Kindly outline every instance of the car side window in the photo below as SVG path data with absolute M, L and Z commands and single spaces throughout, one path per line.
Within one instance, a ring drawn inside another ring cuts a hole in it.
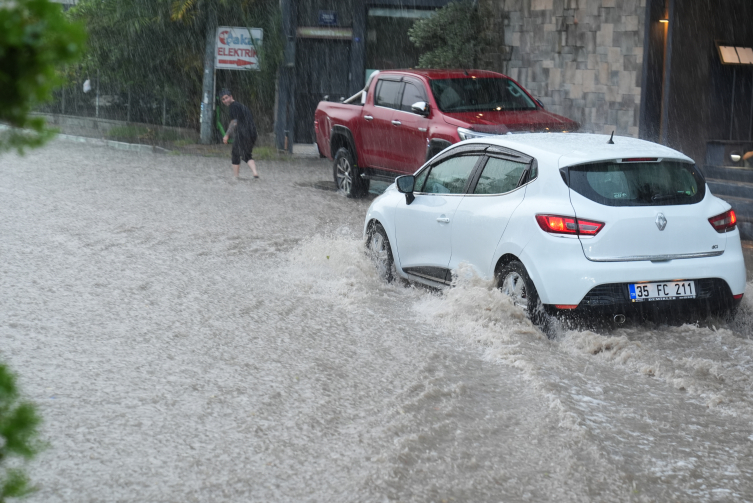
M 403 82 L 387 80 L 380 80 L 378 83 L 375 99 L 375 105 L 392 108 L 399 108 L 399 103 L 398 98 L 400 89 Z
M 414 103 L 423 101 L 424 103 L 426 100 L 424 95 L 418 87 L 410 82 L 406 82 L 405 87 L 403 92 L 402 101 L 400 109 L 403 111 L 412 112 L 411 108 Z
M 476 194 L 500 194 L 512 191 L 517 187 L 520 179 L 528 164 L 500 158 L 490 157 L 487 162 L 480 176 L 473 193 Z
M 427 168 L 422 171 L 416 176 L 414 184 L 414 192 L 423 192 L 423 186 L 428 174 L 431 169 Z
M 433 194 L 460 194 L 464 192 L 465 185 L 481 155 L 465 155 L 450 158 L 432 167 L 429 173 L 425 183 L 423 192 Z

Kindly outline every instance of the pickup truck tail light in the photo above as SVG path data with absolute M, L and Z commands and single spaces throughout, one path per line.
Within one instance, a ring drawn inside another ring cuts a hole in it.
M 712 225 L 717 232 L 722 233 L 731 230 L 735 228 L 737 219 L 734 210 L 731 209 L 726 212 L 708 219 L 710 224 Z
M 566 216 L 552 215 L 536 215 L 536 220 L 541 229 L 548 233 L 557 234 L 574 235 L 595 236 L 603 228 L 605 224 L 601 222 L 593 221 Z
M 314 123 L 314 129 L 315 133 L 318 133 L 318 120 L 315 120 Z

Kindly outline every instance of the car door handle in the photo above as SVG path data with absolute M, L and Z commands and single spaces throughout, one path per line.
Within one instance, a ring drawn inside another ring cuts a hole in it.
M 373 116 L 367 115 L 365 115 L 364 118 L 369 121 L 373 120 Z
M 438 221 L 436 222 L 445 223 L 449 223 L 450 221 L 450 219 L 446 217 L 440 217 L 436 219 Z
M 398 120 L 391 120 L 392 124 L 396 126 L 400 126 L 401 124 L 402 123 Z
M 418 130 L 420 132 L 426 132 L 427 130 L 427 128 L 419 127 Z

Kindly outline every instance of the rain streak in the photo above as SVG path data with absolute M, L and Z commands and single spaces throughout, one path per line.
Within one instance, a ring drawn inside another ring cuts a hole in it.
M 498 290 L 462 265 L 453 274 L 453 287 L 440 291 L 379 279 L 363 247 L 363 216 L 372 198 L 349 200 L 332 189 L 332 162 L 311 157 L 259 162 L 260 179 L 230 177 L 227 158 L 134 153 L 59 140 L 22 157 L 9 153 L 0 158 L 0 286 L 0 357 L 18 371 L 21 389 L 40 409 L 45 450 L 30 464 L 29 476 L 39 488 L 27 501 L 730 501 L 753 500 L 753 292 L 749 283 L 737 321 L 708 320 L 701 324 L 674 326 L 635 324 L 595 330 L 560 326 L 551 340 Z

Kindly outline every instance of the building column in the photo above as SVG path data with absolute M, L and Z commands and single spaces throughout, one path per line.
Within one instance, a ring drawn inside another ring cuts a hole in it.
M 274 129 L 276 146 L 278 150 L 287 150 L 289 154 L 293 152 L 295 115 L 295 89 L 296 85 L 295 72 L 296 18 L 295 0 L 281 0 L 283 36 L 286 40 L 283 61 L 279 71 L 277 109 L 275 113 L 275 124 Z
M 366 3 L 359 0 L 352 0 L 352 5 L 353 19 L 352 23 L 353 37 L 351 44 L 350 54 L 348 94 L 353 95 L 362 89 L 365 84 L 365 79 L 366 33 L 366 25 L 367 7 Z

